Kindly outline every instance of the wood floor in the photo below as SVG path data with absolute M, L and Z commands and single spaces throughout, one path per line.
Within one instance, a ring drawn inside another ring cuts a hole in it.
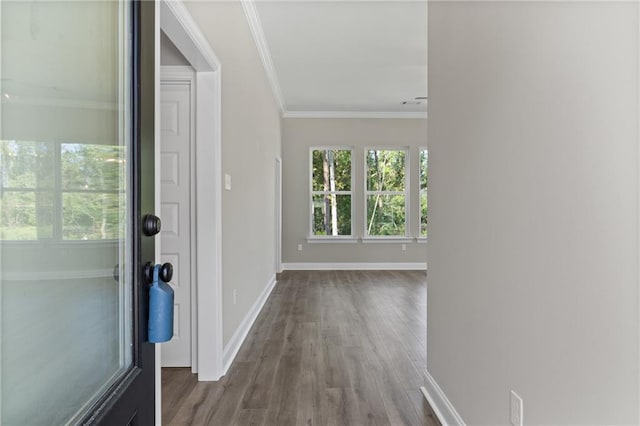
M 426 364 L 426 302 L 425 271 L 287 271 L 279 280 L 226 376 L 218 382 L 198 382 L 188 369 L 166 368 L 162 370 L 163 424 L 171 425 L 274 426 L 305 425 L 439 425 L 418 388 L 423 385 L 423 371 Z

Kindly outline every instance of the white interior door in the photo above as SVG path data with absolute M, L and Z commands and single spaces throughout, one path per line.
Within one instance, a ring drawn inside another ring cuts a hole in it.
M 171 263 L 174 267 L 174 274 L 171 284 L 175 292 L 174 336 L 171 341 L 162 345 L 162 367 L 191 367 L 191 205 L 191 87 L 188 82 L 161 82 L 161 214 L 162 220 L 161 243 L 161 261 Z

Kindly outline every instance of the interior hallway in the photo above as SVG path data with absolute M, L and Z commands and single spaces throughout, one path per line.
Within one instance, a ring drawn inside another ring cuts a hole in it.
M 163 425 L 263 425 L 274 426 L 303 425 L 439 425 L 418 388 L 423 385 L 423 371 L 426 365 L 426 277 L 424 271 L 290 271 L 283 273 L 246 339 L 227 375 L 218 382 L 199 382 L 188 368 L 166 368 L 162 370 Z

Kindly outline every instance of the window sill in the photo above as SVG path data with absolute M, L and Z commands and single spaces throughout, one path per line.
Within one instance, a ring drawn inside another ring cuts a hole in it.
M 347 236 L 349 237 L 307 237 L 307 243 L 312 244 L 336 244 L 334 243 L 343 244 L 353 244 L 358 243 L 359 239 L 355 237 Z
M 420 244 L 427 244 L 427 237 L 418 237 L 416 240 L 417 243 Z
M 373 243 L 414 243 L 414 237 L 397 237 L 391 236 L 389 237 L 366 237 L 362 238 L 362 243 L 366 244 Z

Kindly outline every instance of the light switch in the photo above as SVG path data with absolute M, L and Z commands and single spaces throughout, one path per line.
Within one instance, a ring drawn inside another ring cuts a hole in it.
M 229 174 L 225 174 L 225 190 L 231 190 L 231 177 Z

